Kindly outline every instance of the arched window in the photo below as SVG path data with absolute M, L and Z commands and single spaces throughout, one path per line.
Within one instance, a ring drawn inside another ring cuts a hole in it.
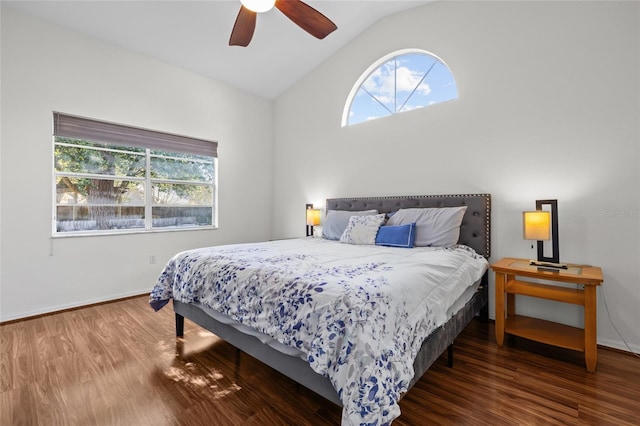
M 451 72 L 447 66 L 440 58 L 426 51 L 417 49 L 406 49 L 397 51 L 385 56 L 374 63 L 360 76 L 348 97 L 343 113 L 342 127 L 403 112 L 459 98 L 455 81 Z

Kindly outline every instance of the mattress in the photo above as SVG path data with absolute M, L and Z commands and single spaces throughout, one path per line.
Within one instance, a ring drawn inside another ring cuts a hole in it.
M 298 357 L 306 361 L 307 355 L 300 350 L 283 344 L 272 337 L 256 330 L 246 325 L 234 320 L 223 314 L 199 302 L 191 303 L 206 313 L 212 318 L 221 323 L 230 326 L 242 334 L 254 337 L 264 344 L 269 346 L 278 352 L 288 356 Z M 455 301 L 447 311 L 447 320 L 455 315 L 474 295 L 480 285 L 480 280 L 466 289 L 462 295 Z M 440 324 L 436 324 L 436 328 L 444 324 L 444 322 Z

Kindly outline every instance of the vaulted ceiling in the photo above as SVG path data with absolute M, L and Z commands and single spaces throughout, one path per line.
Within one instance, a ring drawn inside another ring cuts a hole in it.
M 391 1 L 365 1 L 312 0 L 305 2 L 328 17 L 337 25 L 338 29 L 321 41 L 302 30 L 276 9 L 258 15 L 255 33 L 248 47 L 228 46 L 229 38 L 240 7 L 240 0 L 198 0 L 80 1 L 49 1 L 3 1 L 3 5 L 9 6 L 64 27 L 157 59 L 210 78 L 223 82 L 268 99 L 273 99 L 372 24 L 388 15 L 428 3 L 433 0 Z

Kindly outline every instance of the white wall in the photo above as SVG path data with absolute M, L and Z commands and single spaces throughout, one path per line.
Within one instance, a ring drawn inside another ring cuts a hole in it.
M 506 256 L 536 257 L 521 233 L 521 211 L 535 208 L 535 199 L 559 199 L 560 249 L 561 261 L 593 264 L 603 267 L 605 282 L 599 292 L 598 343 L 626 349 L 611 322 L 634 348 L 640 352 L 640 194 L 639 149 L 640 11 L 638 2 L 438 2 L 390 17 L 371 27 L 275 101 L 273 233 L 280 237 L 299 235 L 303 205 L 308 202 L 322 204 L 327 197 L 489 192 L 493 197 L 492 261 Z M 344 104 L 354 82 L 369 65 L 386 54 L 404 48 L 420 48 L 435 53 L 447 63 L 457 79 L 459 100 L 345 128 L 339 127 Z M 582 308 L 552 302 L 521 299 L 518 312 L 580 326 L 582 322 Z M 604 306 L 605 295 L 611 321 Z
M 176 252 L 191 248 L 225 243 L 264 240 L 270 237 L 272 127 L 272 103 L 188 72 L 37 20 L 2 5 L 1 120 L 1 210 L 0 321 L 146 292 L 152 287 L 165 262 Z M 219 230 L 51 239 L 52 197 L 52 110 L 179 134 L 219 141 Z M 149 254 L 156 255 L 157 264 L 149 264 Z

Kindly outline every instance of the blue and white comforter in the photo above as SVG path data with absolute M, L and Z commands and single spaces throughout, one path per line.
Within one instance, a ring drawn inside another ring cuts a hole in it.
M 413 361 L 424 339 L 447 320 L 447 308 L 487 270 L 487 261 L 467 247 L 461 246 L 452 249 L 432 248 L 407 249 L 343 244 L 326 240 L 309 238 L 203 248 L 180 253 L 168 262 L 150 295 L 150 303 L 157 311 L 172 298 L 184 303 L 199 302 L 304 353 L 313 370 L 330 378 L 344 406 L 342 425 L 385 425 L 400 415 L 398 401 L 414 376 Z

